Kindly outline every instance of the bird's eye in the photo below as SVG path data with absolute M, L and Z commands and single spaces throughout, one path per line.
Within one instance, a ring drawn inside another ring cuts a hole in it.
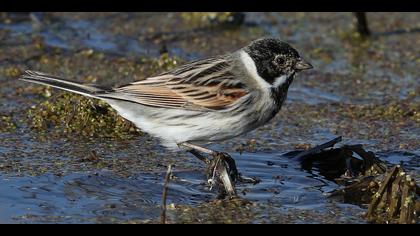
M 275 62 L 279 65 L 283 65 L 285 62 L 284 58 L 283 58 L 279 56 L 278 55 L 275 59 Z

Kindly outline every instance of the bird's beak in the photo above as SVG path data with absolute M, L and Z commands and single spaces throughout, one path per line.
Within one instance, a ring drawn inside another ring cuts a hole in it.
M 302 71 L 300 70 L 305 70 L 312 69 L 313 67 L 310 63 L 303 59 L 301 59 L 295 64 L 294 68 L 297 70 Z

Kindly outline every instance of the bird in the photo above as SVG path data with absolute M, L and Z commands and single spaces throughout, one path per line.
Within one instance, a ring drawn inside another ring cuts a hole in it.
M 106 88 L 90 84 L 84 84 L 41 72 L 27 70 L 19 77 L 22 80 L 49 86 L 104 101 L 117 111 L 119 115 L 135 124 L 138 128 L 154 137 L 158 138 L 163 146 L 172 150 L 178 149 L 182 146 L 187 148 L 195 155 L 198 151 L 214 155 L 215 151 L 202 146 L 206 144 L 226 140 L 242 135 L 267 123 L 279 112 L 287 96 L 288 89 L 298 72 L 314 67 L 306 60 L 288 43 L 274 37 L 265 37 L 253 41 L 241 48 L 225 54 L 197 60 L 187 63 L 169 71 L 121 86 Z

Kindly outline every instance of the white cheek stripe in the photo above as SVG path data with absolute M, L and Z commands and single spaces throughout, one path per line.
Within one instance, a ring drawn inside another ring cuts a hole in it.
M 277 87 L 281 85 L 286 82 L 287 78 L 286 74 L 276 78 L 275 79 L 273 85 L 270 84 L 266 81 L 260 76 L 258 74 L 257 69 L 255 63 L 248 53 L 244 51 L 241 51 L 240 56 L 241 60 L 248 72 L 257 82 L 261 88 L 264 88 L 269 89 L 273 87 Z
M 288 77 L 287 75 L 283 75 L 281 76 L 276 78 L 274 84 L 273 82 L 273 87 L 278 87 L 284 83 L 285 83 Z
M 261 88 L 271 88 L 271 85 L 258 75 L 257 70 L 255 63 L 248 53 L 244 51 L 241 51 L 240 56 L 243 63 L 248 72 L 257 82 Z

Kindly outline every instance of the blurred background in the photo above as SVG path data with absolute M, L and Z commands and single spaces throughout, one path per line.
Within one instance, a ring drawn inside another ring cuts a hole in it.
M 168 164 L 174 164 L 176 178 L 169 191 L 168 201 L 173 205 L 168 217 L 170 222 L 278 222 L 295 223 L 299 222 L 324 223 L 362 222 L 363 207 L 327 200 L 322 194 L 338 186 L 317 173 L 303 171 L 298 164 L 282 158 L 280 154 L 297 149 L 305 149 L 342 134 L 345 144 L 362 144 L 391 163 L 402 164 L 418 177 L 420 158 L 420 14 L 416 13 L 225 13 L 29 13 L 0 13 L 0 222 L 154 222 L 158 216 L 163 175 Z M 160 147 L 158 142 L 115 115 L 106 105 L 45 87 L 18 81 L 17 78 L 24 69 L 37 70 L 75 80 L 106 85 L 120 85 L 168 70 L 188 61 L 225 53 L 241 48 L 253 40 L 265 36 L 277 37 L 292 44 L 316 68 L 298 75 L 291 86 L 286 104 L 272 122 L 242 137 L 212 145 L 213 148 L 231 152 L 237 161 L 239 169 L 247 175 L 260 177 L 263 182 L 255 186 L 240 186 L 244 199 L 253 200 L 251 204 L 233 202 L 229 206 L 213 200 L 214 194 L 206 188 L 201 164 L 185 153 L 169 153 Z

